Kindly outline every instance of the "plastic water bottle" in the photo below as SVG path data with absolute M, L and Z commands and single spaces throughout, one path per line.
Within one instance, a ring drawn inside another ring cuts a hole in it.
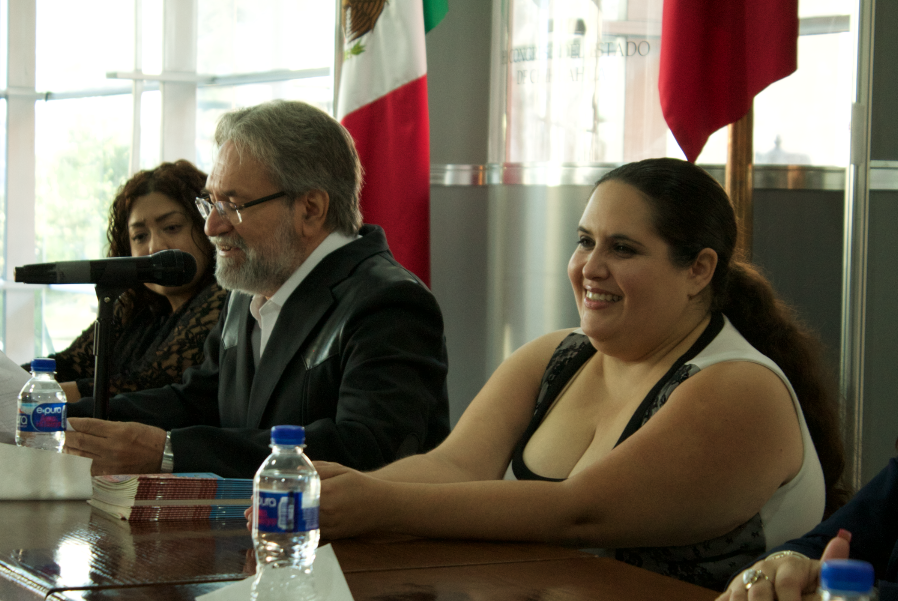
M 877 598 L 873 587 L 875 578 L 873 566 L 865 561 L 843 559 L 845 560 L 830 560 L 823 563 L 821 567 L 819 593 L 822 601 L 872 601 Z
M 16 442 L 18 446 L 61 452 L 64 445 L 66 426 L 66 396 L 54 377 L 56 365 L 54 359 L 38 358 L 31 362 L 32 377 L 24 386 L 18 398 L 18 408 Z
M 271 431 L 272 453 L 260 467 L 254 478 L 253 513 L 253 525 L 252 532 L 256 555 L 256 576 L 252 588 L 252 599 L 262 601 L 285 599 L 302 599 L 315 598 L 311 572 L 319 539 L 318 517 L 320 494 L 320 478 L 304 451 L 304 429 L 299 426 L 276 426 Z

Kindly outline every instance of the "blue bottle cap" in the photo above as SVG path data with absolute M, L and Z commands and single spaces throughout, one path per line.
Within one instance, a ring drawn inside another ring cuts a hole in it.
M 822 589 L 834 591 L 869 592 L 873 587 L 875 578 L 873 566 L 865 561 L 845 559 L 839 560 L 830 560 L 823 563 L 821 568 L 820 581 Z
M 55 360 L 51 358 L 36 358 L 32 360 L 30 367 L 32 372 L 55 372 L 56 364 Z
M 303 426 L 287 425 L 274 426 L 271 430 L 271 438 L 272 444 L 279 445 L 300 445 L 304 444 L 304 430 Z

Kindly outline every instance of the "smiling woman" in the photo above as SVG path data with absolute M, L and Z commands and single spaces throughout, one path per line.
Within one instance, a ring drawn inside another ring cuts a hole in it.
M 581 327 L 595 344 L 601 344 L 606 353 L 620 358 L 638 360 L 658 342 L 677 341 L 687 337 L 688 331 L 707 316 L 707 302 L 695 302 L 700 293 L 706 289 L 717 264 L 717 253 L 709 248 L 703 249 L 686 268 L 672 269 L 668 244 L 656 231 L 650 204 L 639 190 L 628 184 L 611 179 L 597 187 L 580 221 L 578 246 L 569 263 L 569 273 L 581 318 Z
M 421 536 L 550 541 L 601 549 L 624 561 L 708 587 L 721 589 L 731 573 L 753 556 L 804 531 L 844 500 L 836 488 L 843 466 L 834 402 L 835 389 L 819 362 L 816 339 L 803 329 L 756 270 L 732 257 L 738 235 L 733 209 L 723 189 L 702 169 L 677 159 L 652 159 L 616 168 L 597 184 L 580 222 L 569 273 L 581 319 L 581 328 L 548 334 L 522 347 L 498 368 L 443 444 L 427 454 L 407 458 L 367 475 L 330 463 L 316 464 L 322 479 L 320 524 L 327 539 L 376 531 L 397 532 Z M 516 482 L 503 479 L 510 463 Z
M 107 234 L 110 246 L 108 257 L 143 256 L 167 249 L 175 249 L 190 253 L 197 261 L 197 273 L 190 283 L 175 287 L 166 287 L 151 283 L 134 285 L 116 301 L 113 318 L 114 347 L 110 383 L 110 394 L 159 387 L 180 381 L 185 368 L 203 361 L 203 344 L 210 329 L 216 323 L 226 293 L 214 282 L 214 263 L 212 247 L 202 231 L 204 222 L 194 204 L 195 199 L 204 185 L 206 175 L 186 160 L 164 163 L 153 169 L 139 172 L 121 187 L 112 205 Z M 51 356 L 57 360 L 57 375 L 70 402 L 93 394 L 94 359 L 93 354 L 94 328 L 89 326 L 66 350 Z

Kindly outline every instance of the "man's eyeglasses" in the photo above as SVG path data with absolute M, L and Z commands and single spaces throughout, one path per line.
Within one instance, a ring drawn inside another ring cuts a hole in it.
M 245 209 L 268 201 L 287 196 L 287 191 L 282 191 L 277 193 L 238 205 L 234 203 L 226 201 L 213 201 L 210 195 L 206 194 L 195 199 L 196 206 L 205 220 L 209 217 L 214 207 L 217 211 L 220 217 L 229 221 L 233 226 L 242 223 L 242 218 L 241 211 Z

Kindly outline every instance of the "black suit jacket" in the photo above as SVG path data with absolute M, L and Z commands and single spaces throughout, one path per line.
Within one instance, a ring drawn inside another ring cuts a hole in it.
M 372 470 L 402 457 L 434 448 L 448 433 L 447 364 L 442 317 L 434 297 L 422 283 L 393 259 L 381 228 L 369 225 L 361 228 L 362 237 L 325 256 L 285 302 L 256 370 L 250 339 L 255 322 L 249 311 L 251 295 L 232 292 L 217 324 L 206 339 L 204 364 L 187 370 L 182 384 L 116 396 L 110 400 L 109 418 L 118 421 L 137 421 L 171 431 L 175 472 L 210 471 L 226 477 L 251 477 L 269 452 L 270 427 L 281 424 L 305 425 L 307 453 L 312 459 L 335 461 L 357 469 Z M 69 416 L 92 416 L 93 398 L 69 405 Z

